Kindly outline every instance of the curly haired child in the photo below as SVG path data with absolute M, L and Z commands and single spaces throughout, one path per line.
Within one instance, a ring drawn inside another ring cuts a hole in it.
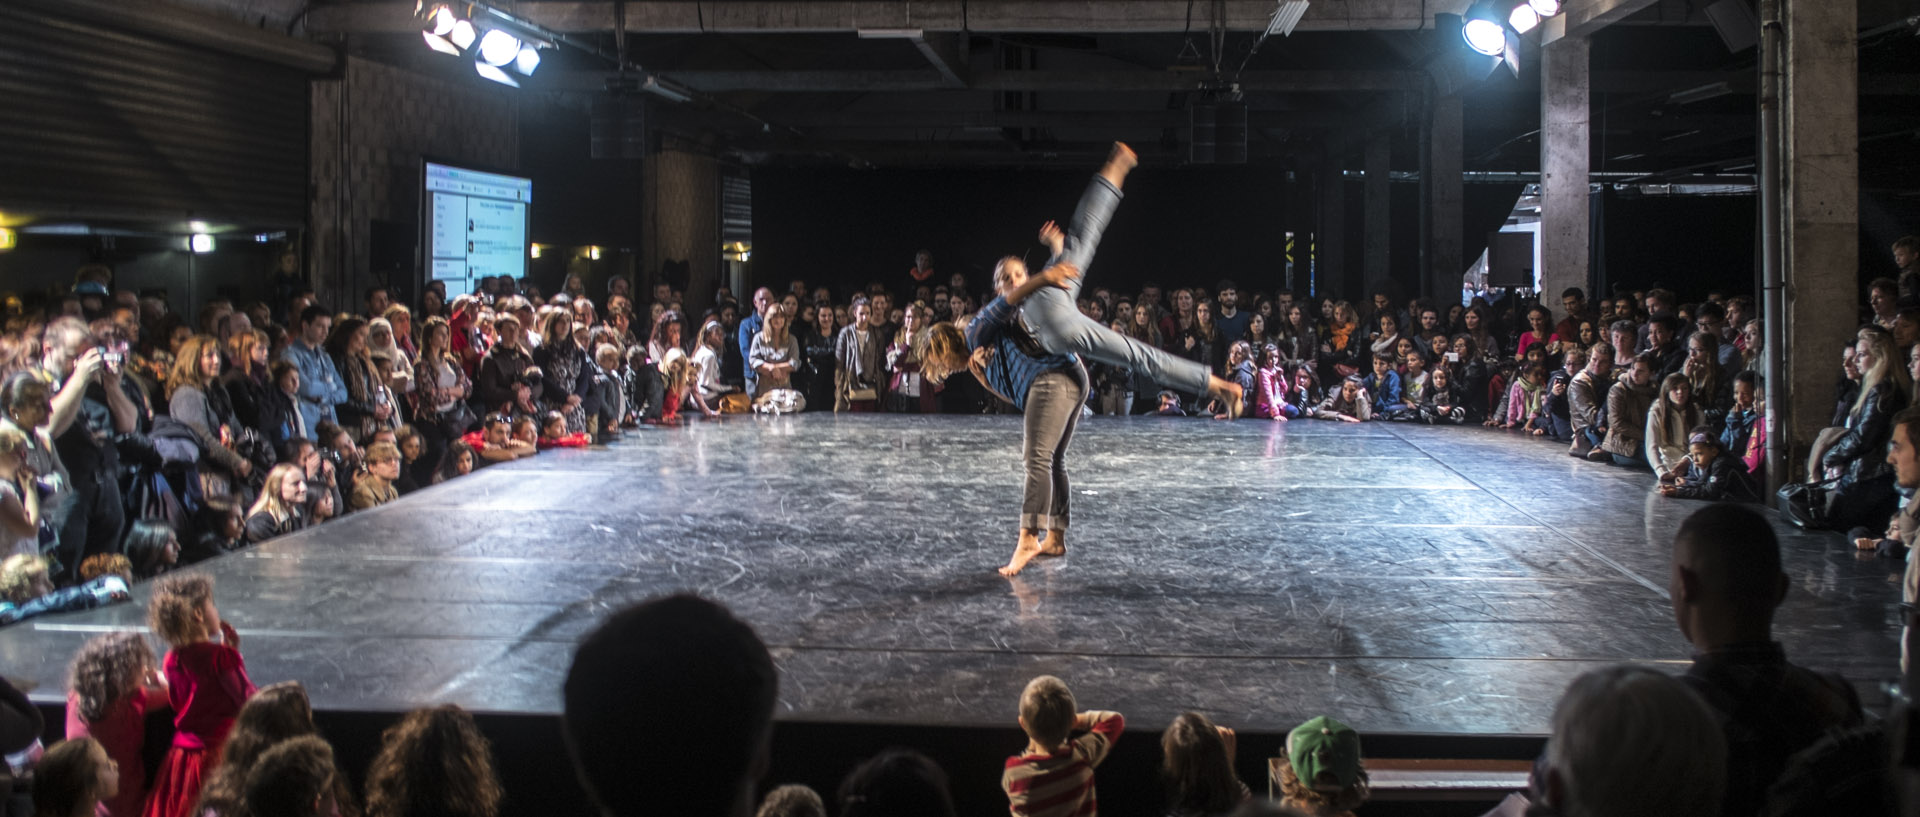
M 174 714 L 175 736 L 157 774 L 143 814 L 147 817 L 189 817 L 202 788 L 218 765 L 225 740 L 241 707 L 256 692 L 239 650 L 239 637 L 232 627 L 221 619 L 214 603 L 214 582 L 208 575 L 168 575 L 157 580 L 148 611 L 150 628 L 171 645 L 162 663 Z

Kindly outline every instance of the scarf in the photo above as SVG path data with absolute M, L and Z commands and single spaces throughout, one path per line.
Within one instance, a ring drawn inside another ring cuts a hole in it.
M 1335 351 L 1346 351 L 1352 334 L 1358 324 L 1354 322 L 1340 323 L 1336 322 L 1330 325 L 1329 340 L 1331 348 Z

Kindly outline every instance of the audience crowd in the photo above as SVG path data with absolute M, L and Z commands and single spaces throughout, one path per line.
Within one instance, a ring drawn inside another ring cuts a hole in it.
M 575 275 L 551 298 L 504 277 L 452 299 L 433 285 L 411 306 L 378 287 L 344 310 L 297 289 L 281 304 L 208 301 L 190 321 L 169 309 L 164 294 L 114 290 L 109 268 L 83 267 L 72 292 L 53 299 L 6 298 L 0 364 L 0 623 L 127 599 L 129 582 L 157 578 L 148 616 L 169 649 L 159 661 L 141 635 L 97 636 L 74 659 L 65 741 L 41 752 L 0 716 L 10 766 L 33 771 L 36 814 L 72 814 L 494 814 L 502 795 L 473 719 L 451 706 L 411 713 L 393 730 L 359 793 L 340 775 L 297 682 L 256 689 L 204 574 L 164 575 L 178 567 L 390 502 L 411 491 L 555 447 L 582 447 L 699 414 L 808 411 L 977 413 L 1013 410 L 966 376 L 937 383 L 919 374 L 933 324 L 965 321 L 995 293 L 969 291 L 963 275 L 939 282 L 924 252 L 898 293 L 883 283 L 839 301 L 801 281 L 736 302 L 724 288 L 696 321 L 669 286 L 656 286 L 642 307 L 619 278 L 597 304 Z M 1766 435 L 1761 329 L 1751 297 L 1713 293 L 1687 304 L 1663 287 L 1593 300 L 1572 288 L 1553 306 L 1516 299 L 1446 306 L 1374 292 L 1364 304 L 1241 293 L 1224 279 L 1212 289 L 1089 290 L 1081 310 L 1125 335 L 1192 359 L 1245 387 L 1247 418 L 1494 426 L 1561 443 L 1574 458 L 1651 472 L 1660 495 L 1705 500 L 1757 501 Z M 1810 802 L 1869 793 L 1819 777 L 1820 763 L 1858 761 L 1878 739 L 1847 682 L 1791 665 L 1769 633 L 1786 582 L 1772 530 L 1759 514 L 1718 503 L 1694 515 L 1676 535 L 1671 599 L 1696 659 L 1682 677 L 1626 667 L 1589 672 L 1568 689 L 1522 807 L 1534 814 L 1814 813 Z M 751 814 L 766 765 L 777 672 L 751 629 L 708 601 L 673 596 L 618 613 L 582 645 L 566 684 L 568 746 L 591 796 L 611 814 Z M 1855 545 L 1900 557 L 1920 532 L 1920 506 L 1899 499 L 1920 487 L 1920 297 L 1920 277 L 1874 280 L 1856 342 L 1843 351 L 1833 421 L 1807 464 L 1798 521 L 1850 532 Z M 1346 813 L 1368 799 L 1357 733 L 1329 717 L 1312 719 L 1288 737 L 1281 806 L 1260 802 L 1234 773 L 1234 732 L 1190 711 L 1162 734 L 1169 814 Z M 1015 815 L 1095 814 L 1095 770 L 1126 726 L 1119 713 L 1080 709 L 1064 681 L 1043 675 L 1021 694 L 1017 716 L 1030 741 L 1007 762 L 1002 781 Z M 945 773 L 923 754 L 888 751 L 852 772 L 832 799 L 841 815 L 952 814 Z M 1094 363 L 1087 413 L 1234 416 L 1228 407 Z M 176 738 L 151 780 L 138 747 L 145 712 L 172 708 Z M 760 804 L 760 814 L 826 814 L 825 798 L 786 786 Z M 23 698 L 0 688 L 0 707 Z

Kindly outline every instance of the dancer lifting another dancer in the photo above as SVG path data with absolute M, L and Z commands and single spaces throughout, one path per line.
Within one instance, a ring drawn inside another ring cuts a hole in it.
M 1018 544 L 1002 575 L 1015 576 L 1035 557 L 1064 555 L 1070 495 L 1063 461 L 1090 385 L 1080 357 L 1132 369 L 1162 384 L 1220 399 L 1237 415 L 1243 404 L 1241 386 L 1211 375 L 1202 364 L 1179 358 L 1120 334 L 1084 316 L 1076 307 L 1084 272 L 1121 197 L 1120 187 L 1138 159 L 1128 146 L 1117 142 L 1108 160 L 1087 187 L 1065 234 L 1051 220 L 1041 227 L 1040 238 L 1053 252 L 1042 273 L 1030 276 L 1023 260 L 1003 257 L 993 272 L 997 297 L 979 311 L 963 335 L 950 324 L 937 324 L 931 336 L 926 369 L 929 378 L 942 378 L 965 367 L 997 394 L 1023 411 L 1025 483 Z

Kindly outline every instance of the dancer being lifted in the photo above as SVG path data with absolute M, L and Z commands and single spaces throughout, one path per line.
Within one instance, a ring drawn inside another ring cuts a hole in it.
M 1002 575 L 1015 576 L 1035 557 L 1064 555 L 1070 496 L 1064 460 L 1090 384 L 1080 356 L 1149 373 L 1158 382 L 1224 400 L 1231 408 L 1243 406 L 1240 386 L 1209 374 L 1201 364 L 1178 358 L 1114 332 L 1080 314 L 1075 304 L 1084 271 L 1120 198 L 1120 185 L 1138 160 L 1128 147 L 1119 143 L 1084 194 L 1066 234 L 1051 221 L 1042 227 L 1040 238 L 1052 248 L 1052 257 L 1039 275 L 1029 276 L 1021 259 L 1006 257 L 995 267 L 994 284 L 998 296 L 975 316 L 964 335 L 950 324 L 936 324 L 930 339 L 926 374 L 937 381 L 966 367 L 987 387 L 1023 411 L 1025 481 L 1018 544 Z

